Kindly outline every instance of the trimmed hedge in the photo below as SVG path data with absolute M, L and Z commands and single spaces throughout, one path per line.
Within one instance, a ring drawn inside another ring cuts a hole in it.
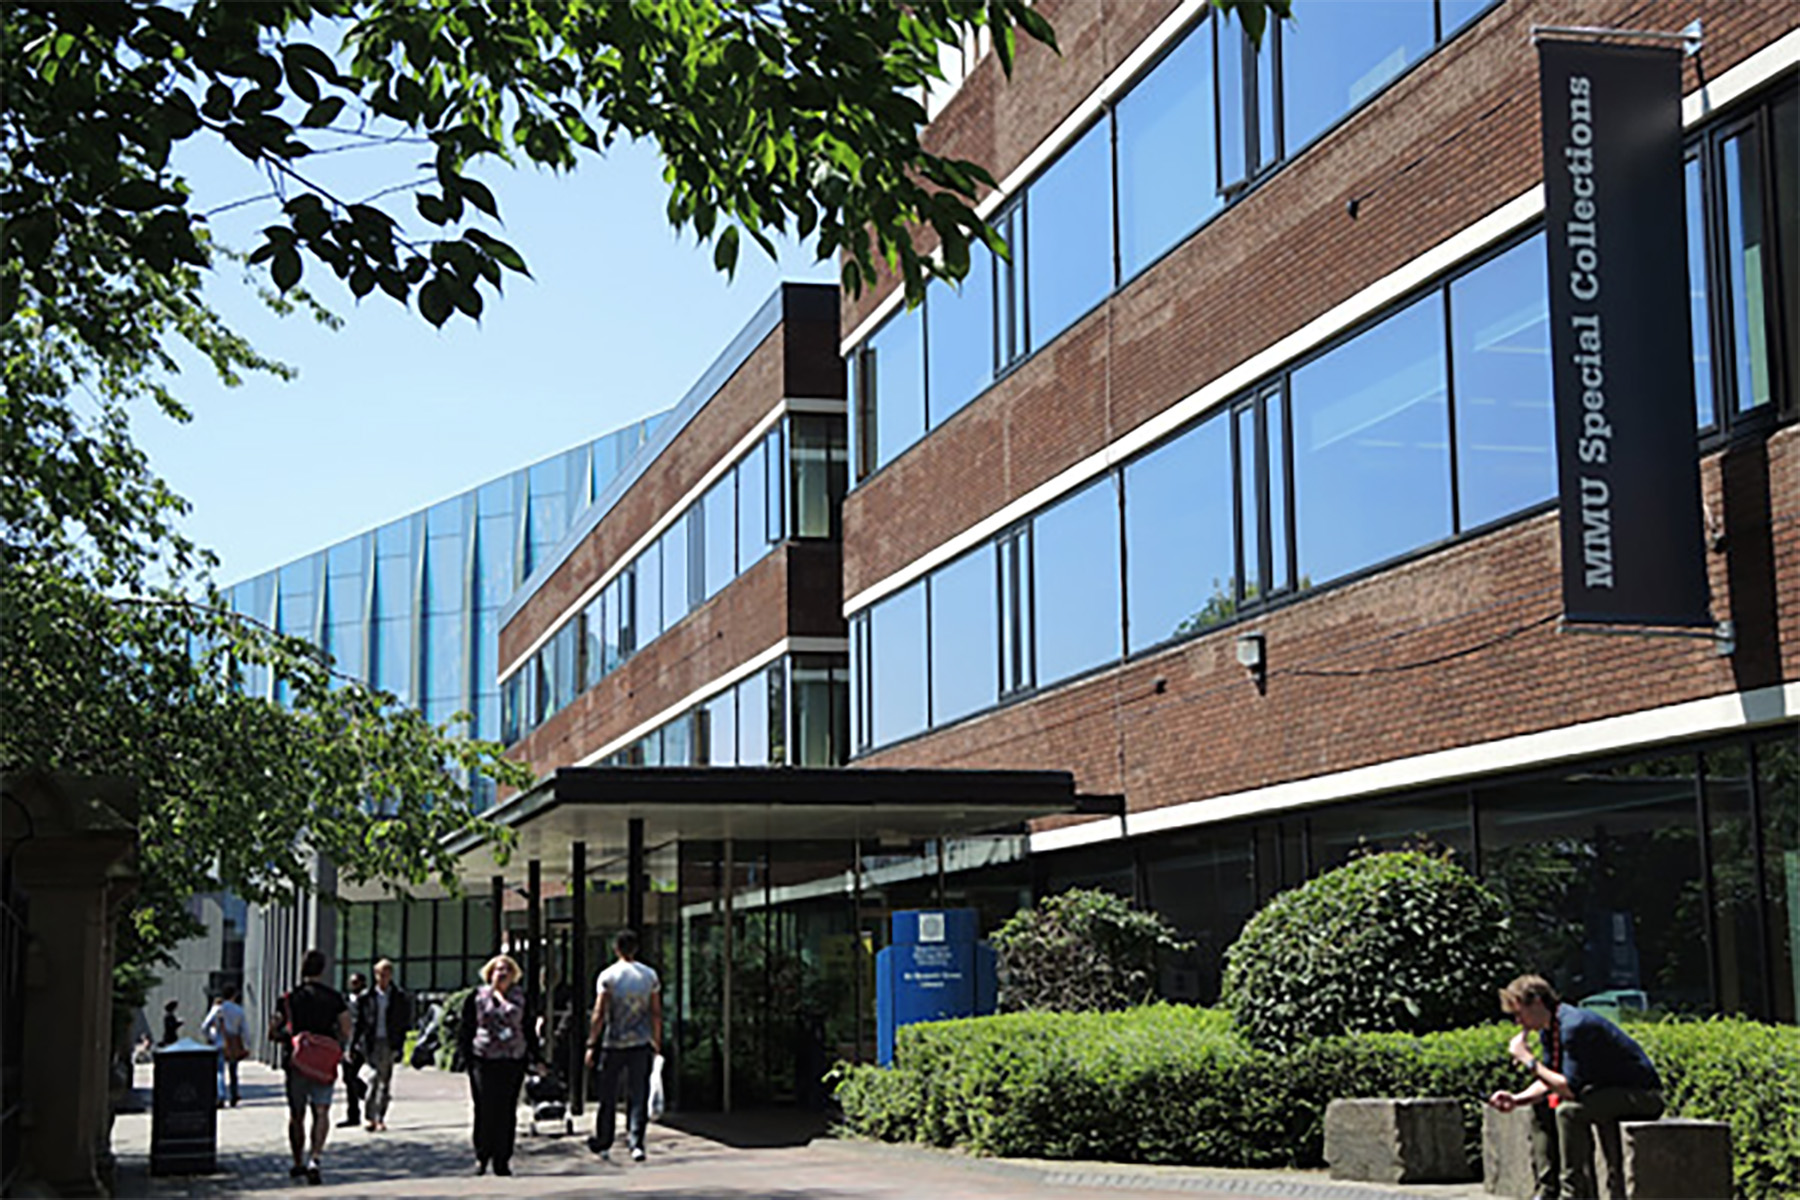
M 868 1137 L 962 1148 L 986 1155 L 1238 1167 L 1311 1167 L 1323 1162 L 1323 1115 L 1330 1098 L 1357 1096 L 1451 1096 L 1463 1103 L 1466 1143 L 1478 1163 L 1481 1099 L 1500 1086 L 1523 1086 L 1504 1049 L 1514 1027 L 1495 1024 L 1415 1037 L 1403 1034 L 1364 1034 L 1313 1042 L 1287 1055 L 1253 1048 L 1234 1030 L 1225 1012 L 1158 1005 L 1122 1013 L 1016 1014 L 902 1027 L 895 1068 L 839 1067 L 836 1096 L 849 1131 Z M 1707 1022 L 1634 1025 L 1633 1031 L 1660 1067 L 1673 1114 L 1732 1123 L 1739 1194 L 1749 1200 L 1800 1194 L 1800 1030 L 1718 1018 Z

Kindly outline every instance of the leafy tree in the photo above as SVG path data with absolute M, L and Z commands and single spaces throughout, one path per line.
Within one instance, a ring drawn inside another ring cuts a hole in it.
M 1041 899 L 1034 908 L 1020 910 L 991 937 L 999 959 L 1000 1005 L 1003 1011 L 1111 1011 L 1148 1003 L 1155 997 L 1158 953 L 1180 953 L 1190 948 L 1158 914 L 1135 909 L 1125 900 L 1103 890 L 1073 889 Z

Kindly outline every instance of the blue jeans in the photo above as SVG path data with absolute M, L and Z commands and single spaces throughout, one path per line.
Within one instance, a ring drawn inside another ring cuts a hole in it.
M 218 1086 L 217 1099 L 222 1104 L 228 1102 L 235 1106 L 239 1099 L 238 1061 L 227 1061 L 222 1048 L 220 1048 L 218 1059 Z

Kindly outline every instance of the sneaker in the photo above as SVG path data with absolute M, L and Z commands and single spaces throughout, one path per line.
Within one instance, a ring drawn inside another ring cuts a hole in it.
M 319 1185 L 322 1181 L 322 1177 L 321 1170 L 318 1164 L 315 1162 L 306 1166 L 305 1173 L 306 1180 L 309 1185 Z
M 635 1147 L 630 1152 L 631 1159 L 635 1162 L 643 1162 L 646 1158 L 646 1153 L 643 1147 Z
M 497 1176 L 511 1176 L 513 1172 L 508 1161 L 495 1161 L 493 1165 L 493 1173 Z
M 289 1171 L 289 1177 L 295 1179 L 305 1177 L 307 1168 L 302 1165 L 293 1165 Z

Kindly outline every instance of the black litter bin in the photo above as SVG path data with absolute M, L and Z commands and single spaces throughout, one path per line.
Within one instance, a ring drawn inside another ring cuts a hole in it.
M 217 1094 L 218 1048 L 189 1039 L 183 1039 L 154 1052 L 150 1170 L 152 1175 L 213 1173 L 216 1169 L 217 1145 Z

